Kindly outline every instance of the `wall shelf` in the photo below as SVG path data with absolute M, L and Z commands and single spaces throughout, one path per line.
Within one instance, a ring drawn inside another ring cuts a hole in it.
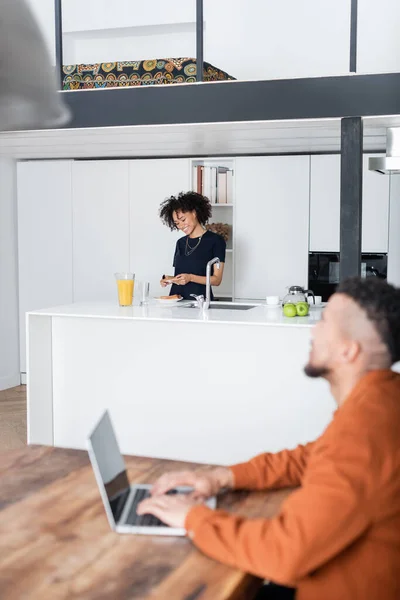
M 220 287 L 214 290 L 215 297 L 234 298 L 235 283 L 234 279 L 235 267 L 234 263 L 235 233 L 235 159 L 231 157 L 207 157 L 203 158 L 193 158 L 189 161 L 191 189 L 203 194 L 210 199 L 212 207 L 212 215 L 209 223 L 225 223 L 229 225 L 231 233 L 227 243 L 226 255 L 223 280 Z M 215 202 L 220 193 L 220 186 L 222 186 L 222 198 L 228 202 Z M 226 173 L 221 178 L 220 173 Z

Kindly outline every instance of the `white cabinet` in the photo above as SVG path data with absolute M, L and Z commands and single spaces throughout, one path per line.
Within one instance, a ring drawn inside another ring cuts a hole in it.
M 18 230 L 19 298 L 20 332 L 20 362 L 21 372 L 26 373 L 25 315 L 28 311 L 71 303 L 73 299 L 72 270 L 72 222 L 71 199 L 71 179 L 72 161 L 34 161 L 17 163 Z
M 129 160 L 129 192 L 130 254 L 130 268 L 135 273 L 136 281 L 150 281 L 150 296 L 158 296 L 164 289 L 160 287 L 159 282 L 163 274 L 173 274 L 173 260 L 176 241 L 181 234 L 177 232 L 171 232 L 161 221 L 158 214 L 161 203 L 168 197 L 190 189 L 190 174 L 189 159 L 152 159 L 148 160 Z M 168 290 L 163 293 L 168 294 Z
M 340 247 L 340 155 L 317 155 L 311 157 L 310 184 L 310 251 L 338 252 Z
M 310 212 L 310 251 L 321 252 L 340 252 L 340 155 L 311 156 Z M 363 164 L 363 197 L 362 220 L 362 252 L 368 253 L 388 252 L 389 196 L 389 178 L 368 170 L 368 160 L 371 155 L 364 155 Z
M 284 294 L 286 285 L 308 285 L 309 210 L 309 156 L 282 156 L 280 157 L 245 157 L 236 159 L 235 275 L 235 297 L 240 298 L 249 298 L 262 299 L 268 294 Z
M 72 187 L 73 193 L 73 278 L 74 302 L 87 301 L 116 301 L 116 287 L 114 273 L 120 271 L 130 271 L 129 252 L 129 161 L 121 160 L 107 161 L 75 161 L 73 165 Z
M 368 157 L 377 155 L 364 155 L 363 168 L 363 187 L 362 232 L 362 251 L 365 252 L 375 253 L 388 251 L 389 202 L 389 189 L 390 177 L 368 170 Z

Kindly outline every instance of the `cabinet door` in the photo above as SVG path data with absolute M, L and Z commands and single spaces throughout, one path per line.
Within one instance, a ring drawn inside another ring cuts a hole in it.
M 310 250 L 318 252 L 340 252 L 340 155 L 332 155 L 330 156 L 311 156 L 310 227 Z M 362 253 L 387 252 L 388 244 L 389 179 L 389 178 L 368 170 L 368 163 L 369 155 L 364 155 L 363 162 L 363 197 L 362 220 Z
M 368 158 L 376 155 L 364 155 L 363 170 L 363 204 L 362 227 L 362 251 L 368 253 L 383 252 L 387 252 L 388 248 L 389 205 L 389 187 L 390 177 L 368 170 Z
M 235 297 L 261 299 L 268 294 L 284 295 L 286 286 L 308 284 L 309 210 L 309 156 L 290 156 L 288 157 L 266 157 L 236 158 L 236 165 L 235 274 Z
M 339 252 L 340 248 L 340 155 L 317 155 L 311 157 L 310 200 L 310 251 L 321 252 Z
M 129 271 L 129 161 L 121 160 L 107 160 L 105 161 L 76 161 L 73 166 L 72 186 L 73 190 L 73 245 L 74 281 L 74 301 L 117 301 L 114 273 L 120 271 Z
M 162 224 L 158 214 L 161 202 L 168 197 L 190 189 L 190 174 L 189 159 L 152 159 L 148 160 L 129 160 L 129 169 L 130 235 L 130 264 L 137 281 L 150 281 L 150 296 L 158 296 L 162 291 L 159 282 L 163 274 L 173 274 L 173 260 L 176 241 L 181 234 L 177 232 L 172 232 Z
M 73 299 L 72 290 L 72 227 L 71 182 L 72 161 L 34 161 L 17 163 L 18 228 L 19 297 L 20 333 L 20 356 L 21 372 L 26 373 L 25 314 L 29 311 L 70 303 Z

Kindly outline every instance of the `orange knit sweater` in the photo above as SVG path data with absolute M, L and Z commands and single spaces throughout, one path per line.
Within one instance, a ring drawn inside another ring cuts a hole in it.
M 296 600 L 400 600 L 400 375 L 390 370 L 372 371 L 361 379 L 343 405 L 337 410 L 331 423 L 317 442 L 275 454 L 263 454 L 248 462 L 231 467 L 237 489 L 269 489 L 290 486 L 302 486 L 286 499 L 277 516 L 271 519 L 247 519 L 202 506 L 195 507 L 188 514 L 185 525 L 194 543 L 206 554 L 224 563 L 284 585 L 297 587 Z

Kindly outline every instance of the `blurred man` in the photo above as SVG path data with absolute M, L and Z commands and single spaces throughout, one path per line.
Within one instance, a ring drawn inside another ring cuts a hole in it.
M 400 375 L 390 369 L 400 358 L 400 291 L 381 280 L 355 278 L 343 283 L 324 311 L 322 319 L 313 330 L 310 357 L 304 372 L 311 377 L 324 377 L 329 383 L 338 407 L 330 424 L 318 440 L 290 451 L 261 455 L 245 463 L 228 468 L 216 468 L 206 471 L 166 474 L 155 484 L 152 498 L 141 503 L 140 512 L 153 514 L 172 526 L 185 527 L 194 544 L 210 557 L 279 584 L 264 586 L 259 598 L 294 598 L 301 600 L 399 600 L 400 593 Z M 262 490 L 290 486 L 302 486 L 287 498 L 275 519 L 246 519 L 200 505 L 192 498 L 164 495 L 167 490 L 181 484 L 193 485 L 197 496 L 213 495 L 224 488 Z
M 31 12 L 25 0 L 0 0 L 0 131 L 54 127 L 62 125 L 68 121 L 69 113 L 62 101 L 56 85 L 55 68 L 50 61 L 43 37 Z

